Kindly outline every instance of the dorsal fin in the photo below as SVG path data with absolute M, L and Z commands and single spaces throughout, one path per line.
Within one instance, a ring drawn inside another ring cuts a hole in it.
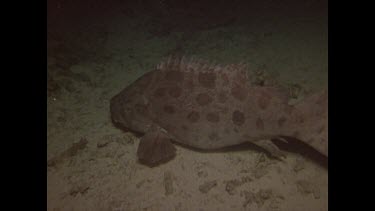
M 221 73 L 221 72 L 229 74 L 234 74 L 243 80 L 247 80 L 249 78 L 248 73 L 248 65 L 244 62 L 236 64 L 221 65 L 211 61 L 203 59 L 199 59 L 192 57 L 178 56 L 172 55 L 160 63 L 156 66 L 156 70 L 161 71 L 165 71 L 176 70 L 184 72 L 212 72 Z

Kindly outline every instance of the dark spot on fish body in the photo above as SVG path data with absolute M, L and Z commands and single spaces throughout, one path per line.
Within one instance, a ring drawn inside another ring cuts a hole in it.
M 210 104 L 213 100 L 207 93 L 201 93 L 197 95 L 196 100 L 199 105 L 202 106 Z
M 181 96 L 182 90 L 180 87 L 176 86 L 174 87 L 170 87 L 169 90 L 169 95 L 174 98 L 177 98 Z
M 187 116 L 187 119 L 192 123 L 193 123 L 197 122 L 200 118 L 200 116 L 198 112 L 194 111 L 190 112 Z
M 162 97 L 166 95 L 165 94 L 167 90 L 167 89 L 163 87 L 160 87 L 156 89 L 154 93 L 154 96 L 158 97 Z
M 213 72 L 200 72 L 198 76 L 198 80 L 201 86 L 205 87 L 206 88 L 211 88 L 209 89 L 215 88 L 216 84 L 216 74 Z
M 238 110 L 235 110 L 232 114 L 232 120 L 235 125 L 240 126 L 244 124 L 245 120 L 245 118 L 244 113 Z

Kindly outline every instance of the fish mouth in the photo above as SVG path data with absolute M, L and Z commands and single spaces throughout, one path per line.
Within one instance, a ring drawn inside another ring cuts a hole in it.
M 129 127 L 124 125 L 125 124 L 121 124 L 121 122 L 117 121 L 113 118 L 112 117 L 112 122 L 115 127 L 123 131 L 124 132 L 130 132 L 137 136 L 138 137 L 140 137 L 144 135 L 144 133 L 137 130 L 135 130 Z

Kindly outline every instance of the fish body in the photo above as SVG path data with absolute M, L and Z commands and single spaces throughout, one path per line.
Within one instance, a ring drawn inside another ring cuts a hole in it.
M 199 149 L 217 149 L 246 142 L 250 142 L 264 149 L 277 157 L 284 153 L 270 140 L 286 137 L 294 137 L 308 144 L 328 157 L 328 95 L 327 91 L 314 94 L 295 105 L 288 105 L 288 95 L 280 86 L 265 86 L 255 85 L 251 82 L 246 65 L 240 64 L 234 64 L 225 66 L 212 64 L 201 60 L 183 58 L 171 58 L 161 63 L 153 70 L 142 76 L 110 100 L 110 108 L 112 121 L 118 126 L 145 134 L 142 138 L 138 150 L 138 157 L 146 163 L 152 164 L 171 159 L 175 154 L 175 149 L 169 142 L 173 141 Z

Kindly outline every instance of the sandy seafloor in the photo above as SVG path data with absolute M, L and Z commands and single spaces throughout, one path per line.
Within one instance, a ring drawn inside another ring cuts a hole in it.
M 47 206 L 48 210 L 231 210 L 304 210 L 309 211 L 328 210 L 328 172 L 327 168 L 301 154 L 290 152 L 284 162 L 272 159 L 262 152 L 254 149 L 233 150 L 205 153 L 177 146 L 177 155 L 171 162 L 152 168 L 142 165 L 137 161 L 136 152 L 139 141 L 132 133 L 123 132 L 112 125 L 109 114 L 109 100 L 138 77 L 150 70 L 163 58 L 176 50 L 177 45 L 184 54 L 227 63 L 245 61 L 255 70 L 263 71 L 285 86 L 296 86 L 307 92 L 317 91 L 327 87 L 328 75 L 327 12 L 312 4 L 300 4 L 301 9 L 289 14 L 288 10 L 275 13 L 254 9 L 251 21 L 244 25 L 238 20 L 231 24 L 195 31 L 181 39 L 185 32 L 156 33 L 153 17 L 130 15 L 123 7 L 102 8 L 102 15 L 89 15 L 79 20 L 65 20 L 50 26 L 47 43 L 48 49 L 47 124 Z

